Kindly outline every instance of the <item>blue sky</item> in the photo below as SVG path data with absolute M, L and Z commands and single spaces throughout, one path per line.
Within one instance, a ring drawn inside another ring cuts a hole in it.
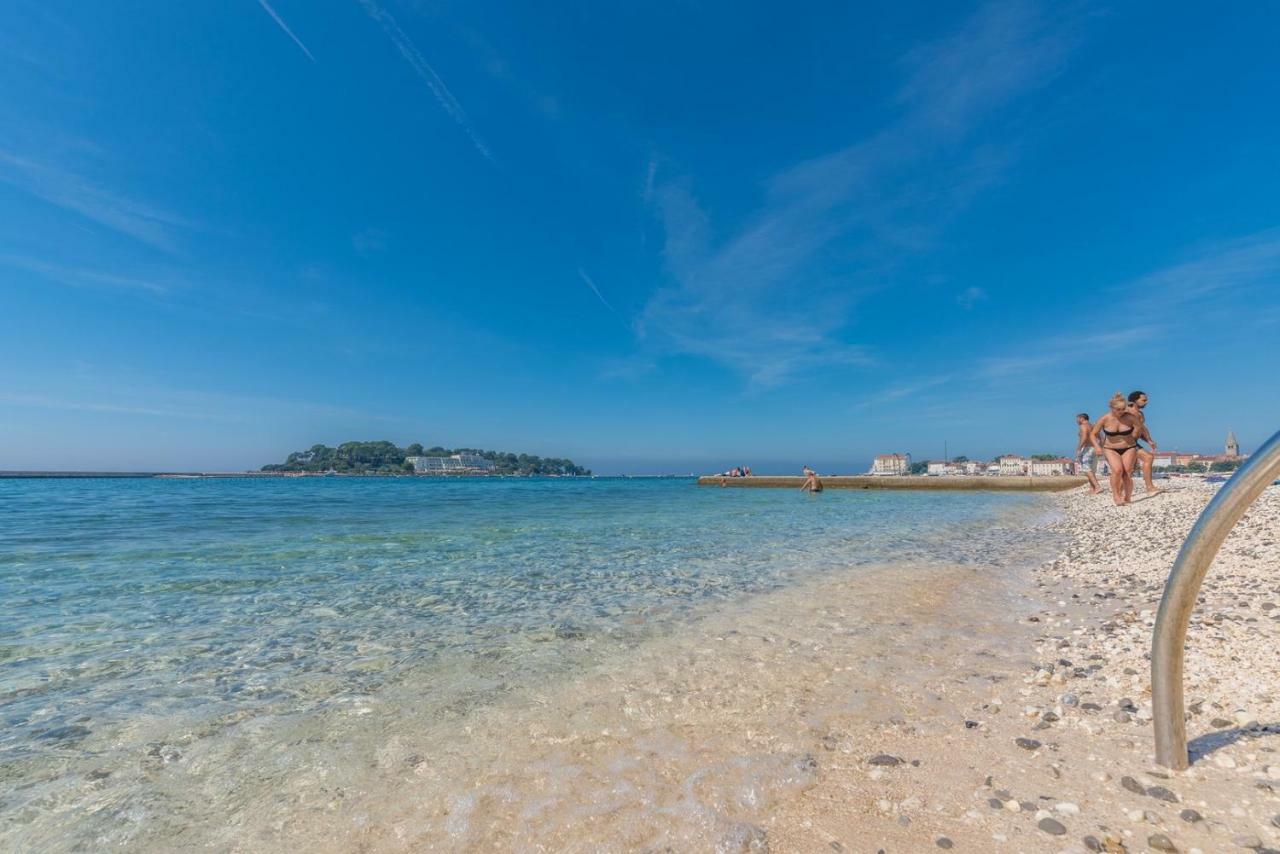
M 1247 451 L 1280 426 L 1280 58 L 1280 7 L 1259 3 L 1212 10 L 1194 4 L 868 4 L 620 3 L 503 4 L 395 0 L 70 3 L 18 1 L 0 12 L 0 468 L 219 469 L 256 467 L 312 443 L 378 438 L 567 455 L 604 473 L 790 467 L 806 461 L 828 471 L 856 471 L 877 451 L 939 456 L 1071 450 L 1075 411 L 1100 412 L 1115 389 L 1149 391 L 1151 427 L 1162 447 L 1214 451 L 1233 427 Z

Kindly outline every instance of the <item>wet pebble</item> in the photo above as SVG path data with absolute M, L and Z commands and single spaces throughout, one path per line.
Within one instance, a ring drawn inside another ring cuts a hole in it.
M 1015 744 L 1019 747 L 1026 750 L 1033 751 L 1038 749 L 1043 745 L 1039 740 L 1029 738 L 1020 737 L 1015 739 Z
M 1063 835 L 1067 832 L 1065 826 L 1057 820 L 1050 818 L 1043 818 L 1038 822 L 1037 827 L 1042 831 L 1048 834 L 1057 836 Z
M 935 843 L 937 847 L 948 850 L 954 847 L 953 841 L 947 837 L 943 836 L 936 839 Z
M 1175 852 L 1178 850 L 1172 841 L 1165 834 L 1156 833 L 1148 837 L 1148 846 L 1155 850 L 1169 852 Z
M 1203 817 L 1196 809 L 1187 808 L 1180 811 L 1179 816 L 1181 819 L 1189 823 L 1196 823 L 1202 821 Z

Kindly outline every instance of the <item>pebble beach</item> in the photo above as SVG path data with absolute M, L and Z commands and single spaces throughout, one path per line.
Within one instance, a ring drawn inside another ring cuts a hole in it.
M 777 849 L 887 852 L 928 850 L 1084 852 L 1088 851 L 1280 851 L 1280 488 L 1269 487 L 1231 534 L 1206 578 L 1188 636 L 1185 684 L 1192 766 L 1179 773 L 1154 764 L 1149 651 L 1156 610 L 1175 554 L 1216 486 L 1185 478 L 1149 498 L 1139 490 L 1131 507 L 1115 508 L 1107 495 L 1090 495 L 1084 489 L 1054 497 L 1064 514 L 1053 526 L 1067 537 L 1063 554 L 1034 570 L 1026 598 L 1031 611 L 1009 619 L 1021 629 L 1005 637 L 1004 645 L 957 649 L 955 675 L 927 681 L 918 692 L 946 710 L 861 728 L 833 745 L 833 773 L 797 800 L 773 836 Z

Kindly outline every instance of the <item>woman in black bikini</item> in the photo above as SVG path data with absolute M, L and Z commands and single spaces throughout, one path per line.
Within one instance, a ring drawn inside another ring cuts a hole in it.
M 1091 441 L 1096 450 L 1105 457 L 1108 463 L 1113 500 L 1117 506 L 1130 503 L 1134 487 L 1132 475 L 1137 457 L 1136 420 L 1127 410 L 1127 400 L 1122 393 L 1118 392 L 1110 399 L 1110 411 L 1096 422 L 1090 434 Z

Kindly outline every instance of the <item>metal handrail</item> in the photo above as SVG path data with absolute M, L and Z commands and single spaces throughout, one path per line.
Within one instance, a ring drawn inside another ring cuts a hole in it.
M 1277 432 L 1230 477 L 1202 512 L 1183 545 L 1170 573 L 1156 618 L 1152 644 L 1152 684 L 1156 763 L 1180 771 L 1189 766 L 1183 694 L 1183 665 L 1185 641 L 1190 619 L 1204 577 L 1226 537 L 1255 500 L 1280 474 L 1280 432 Z

